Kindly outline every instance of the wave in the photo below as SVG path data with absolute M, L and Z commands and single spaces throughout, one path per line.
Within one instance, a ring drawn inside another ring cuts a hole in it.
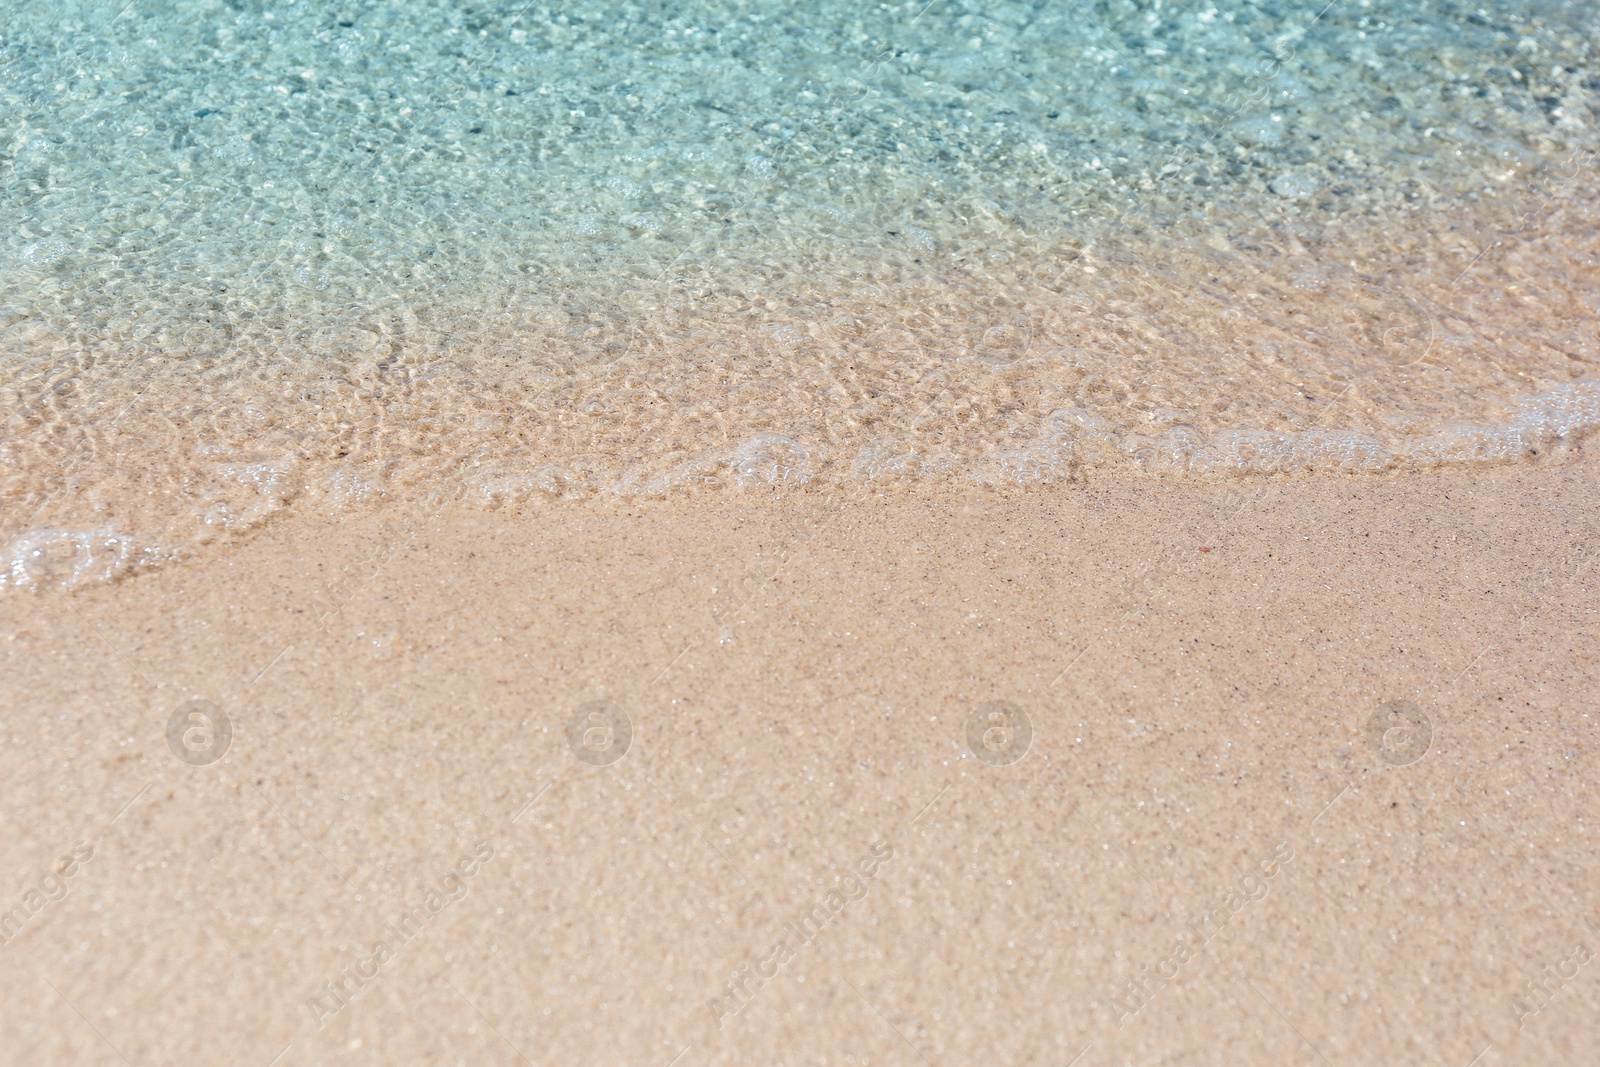
M 717 491 L 837 492 L 854 493 L 983 487 L 1026 491 L 1118 474 L 1191 478 L 1229 478 L 1318 473 L 1366 476 L 1391 471 L 1505 465 L 1560 453 L 1600 426 L 1600 381 L 1581 380 L 1522 400 L 1503 424 L 1454 425 L 1423 435 L 1385 440 L 1371 433 L 1333 428 L 1287 432 L 1232 428 L 1209 434 L 1179 425 L 1152 436 L 1126 432 L 1092 411 L 1074 407 L 1050 410 L 1033 435 L 1018 445 L 991 448 L 967 457 L 880 441 L 846 455 L 774 432 L 751 435 L 731 447 L 706 449 L 672 463 L 640 464 L 617 470 L 541 461 L 525 469 L 455 470 L 453 477 L 429 483 L 393 478 L 396 463 L 314 465 L 291 455 L 276 461 L 214 464 L 210 478 L 191 481 L 185 494 L 187 522 L 168 523 L 156 533 L 103 527 L 38 526 L 13 537 L 0 557 L 0 590 L 66 590 L 112 581 L 190 556 L 207 543 L 239 540 L 285 510 L 337 512 L 420 500 L 491 508 L 518 504 L 624 498 L 634 501 Z

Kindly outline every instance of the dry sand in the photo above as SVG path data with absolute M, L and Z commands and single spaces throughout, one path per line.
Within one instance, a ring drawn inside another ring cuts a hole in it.
M 5 1063 L 698 1064 L 1557 1064 L 1600 1063 L 1600 867 L 1595 832 L 1599 463 L 1578 453 L 1559 463 L 1478 471 L 1177 484 L 1127 477 L 1027 494 L 839 499 L 745 492 L 631 509 L 590 504 L 277 522 L 250 543 L 98 588 L 1 600 L 4 701 L 0 1056 Z M 591 699 L 624 708 L 633 731 L 623 758 L 599 767 L 576 759 L 563 723 Z M 1031 747 L 1009 766 L 972 756 L 966 726 L 976 706 L 1010 700 L 1032 720 Z M 203 730 L 169 747 L 168 718 L 193 699 L 213 702 L 232 726 L 228 748 L 210 764 Z M 1427 721 L 1373 736 L 1368 720 L 1387 701 L 1411 701 Z

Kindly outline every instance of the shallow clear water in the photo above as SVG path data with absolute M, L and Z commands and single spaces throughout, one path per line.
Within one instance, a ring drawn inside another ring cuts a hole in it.
M 333 509 L 421 495 L 501 501 L 755 486 L 1048 484 L 1120 469 L 1189 475 L 1523 461 L 1562 447 L 1600 423 L 1599 13 L 1594 3 L 1033 3 L 793 4 L 73 3 L 25 1 L 0 11 L 0 536 L 8 585 L 41 585 L 111 576 L 253 528 L 284 508 Z

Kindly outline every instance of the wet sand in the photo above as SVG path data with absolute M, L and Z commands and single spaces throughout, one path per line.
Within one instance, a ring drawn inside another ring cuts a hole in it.
M 0 1058 L 9 1063 L 331 1063 L 930 1064 L 1299 1063 L 1578 1064 L 1596 1059 L 1600 932 L 1595 816 L 1600 465 L 1580 451 L 1559 462 L 1482 470 L 1169 483 L 1126 475 L 1041 491 L 857 497 L 741 491 L 628 507 L 584 503 L 323 518 L 288 512 L 248 543 L 95 587 L 0 600 L 6 738 L 1 754 Z M 1032 725 L 1026 752 L 1005 716 L 968 729 L 975 708 L 1010 701 Z

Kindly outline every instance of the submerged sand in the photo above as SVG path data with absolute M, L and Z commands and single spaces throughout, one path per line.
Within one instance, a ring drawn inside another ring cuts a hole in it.
M 1598 466 L 1580 450 L 1560 463 L 1479 470 L 1166 483 L 1123 476 L 1031 493 L 970 491 L 933 498 L 734 492 L 631 506 L 590 503 L 284 518 L 249 543 L 102 586 L 1 600 L 4 706 L 0 1041 L 6 1062 L 901 1064 L 1324 1063 L 1575 1064 L 1595 1061 L 1600 904 L 1594 830 Z M 975 758 L 968 718 L 998 700 L 1027 714 L 1031 743 L 980 722 Z
M 720 486 L 933 491 L 1049 485 L 1099 473 L 1351 473 L 1524 462 L 1600 428 L 1600 64 L 1593 5 L 1582 0 L 1371 0 L 1303 5 L 943 4 L 772 3 L 496 5 L 366 2 L 341 7 L 213 0 L 106 6 L 15 0 L 0 12 L 0 352 L 0 588 L 86 584 L 169 563 L 214 542 L 243 540 L 287 510 L 326 514 L 438 497 L 500 506 L 567 498 L 686 496 Z

